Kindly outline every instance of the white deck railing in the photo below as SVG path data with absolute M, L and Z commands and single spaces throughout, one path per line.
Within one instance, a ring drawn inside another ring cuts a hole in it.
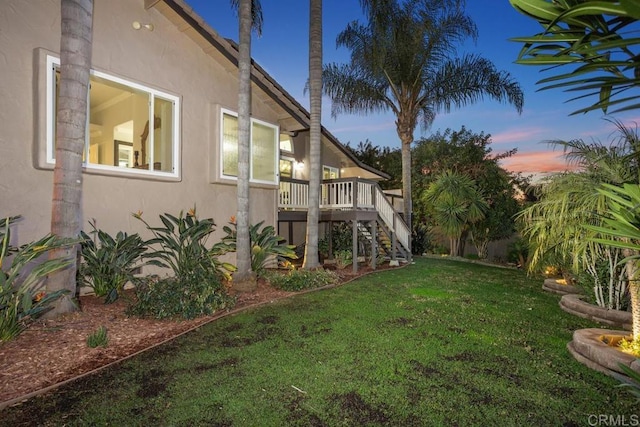
M 367 209 L 376 210 L 390 232 L 395 233 L 397 240 L 405 249 L 409 250 L 410 234 L 409 229 L 380 188 L 375 182 L 352 178 L 325 181 L 321 184 L 320 199 L 320 209 Z M 300 210 L 308 210 L 309 191 L 308 182 L 291 180 L 292 181 L 281 181 L 279 191 L 279 208 L 283 209 Z

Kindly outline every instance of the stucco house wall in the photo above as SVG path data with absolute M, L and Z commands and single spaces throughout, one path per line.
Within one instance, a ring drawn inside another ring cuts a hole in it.
M 208 53 L 154 7 L 146 8 L 144 0 L 95 1 L 92 64 L 93 69 L 175 95 L 180 99 L 179 123 L 180 151 L 178 178 L 139 176 L 87 170 L 83 175 L 83 223 L 88 230 L 88 220 L 95 219 L 99 228 L 111 233 L 121 230 L 145 234 L 145 228 L 130 213 L 141 211 L 149 223 L 159 223 L 158 214 L 168 212 L 175 214 L 196 205 L 199 217 L 212 217 L 219 226 L 217 238 L 221 236 L 221 228 L 236 211 L 236 181 L 225 183 L 216 182 L 218 158 L 219 107 L 237 111 L 237 74 L 222 55 Z M 0 90 L 2 101 L 0 108 L 0 216 L 21 215 L 25 218 L 14 229 L 15 244 L 25 243 L 47 234 L 50 226 L 53 171 L 42 160 L 45 143 L 45 58 L 48 53 L 58 56 L 60 37 L 60 0 L 4 0 L 0 12 Z M 275 225 L 277 217 L 276 186 L 256 185 L 251 188 L 251 221 Z M 277 125 L 284 115 L 276 104 L 266 105 L 263 94 L 253 97 L 252 114 L 255 118 Z M 133 29 L 133 21 L 153 24 L 153 31 Z M 103 156 L 113 155 L 113 151 L 104 151 Z M 254 86 L 254 93 L 261 90 Z

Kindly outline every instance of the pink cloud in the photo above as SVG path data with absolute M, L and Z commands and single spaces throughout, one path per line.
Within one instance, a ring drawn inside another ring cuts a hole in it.
M 517 153 L 511 157 L 501 161 L 502 166 L 506 169 L 513 172 L 534 173 L 558 172 L 576 170 L 576 166 L 567 164 L 560 151 L 535 151 L 533 152 Z
M 525 129 L 521 129 L 510 131 L 501 132 L 496 134 L 492 134 L 491 139 L 492 142 L 497 144 L 510 143 L 514 143 L 518 142 L 536 140 L 540 138 L 539 135 L 544 134 L 545 129 L 541 128 L 529 128 Z

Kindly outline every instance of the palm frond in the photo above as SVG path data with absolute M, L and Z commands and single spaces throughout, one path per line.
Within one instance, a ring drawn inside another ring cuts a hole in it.
M 342 112 L 364 114 L 385 111 L 389 109 L 395 112 L 396 106 L 386 95 L 388 88 L 388 84 L 367 74 L 359 69 L 355 69 L 346 65 L 328 64 L 323 68 L 323 90 L 332 100 L 332 113 L 334 117 Z
M 637 52 L 640 42 L 640 38 L 632 36 L 637 30 L 637 22 L 640 18 L 640 7 L 637 2 L 631 1 L 614 2 L 610 1 L 584 0 L 577 2 L 562 2 L 543 0 L 510 0 L 513 7 L 520 12 L 540 22 L 545 30 L 533 36 L 513 38 L 510 40 L 524 44 L 515 62 L 526 65 L 561 66 L 570 68 L 569 72 L 543 79 L 538 82 L 545 89 L 563 88 L 568 90 L 585 92 L 588 96 L 574 97 L 570 101 L 580 100 L 586 97 L 597 97 L 597 101 L 572 113 L 577 114 L 598 110 L 606 112 L 615 104 L 617 112 L 640 108 L 640 103 L 636 102 L 637 95 L 621 97 L 622 92 L 640 87 L 640 56 Z M 585 74 L 596 74 L 595 78 L 584 78 Z
M 446 62 L 438 71 L 432 82 L 438 82 L 431 86 L 430 104 L 437 105 L 443 112 L 449 112 L 453 106 L 459 107 L 475 103 L 487 96 L 500 102 L 507 102 L 515 106 L 517 111 L 521 112 L 524 104 L 524 96 L 519 85 L 508 72 L 498 71 L 492 62 L 484 58 L 474 55 L 466 55 L 466 56 Z

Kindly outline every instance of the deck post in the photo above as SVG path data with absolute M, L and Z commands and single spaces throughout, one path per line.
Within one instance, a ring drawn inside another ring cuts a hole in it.
M 369 222 L 371 230 L 370 232 L 371 236 L 371 265 L 372 269 L 376 270 L 376 265 L 378 252 L 377 243 L 377 220 L 373 220 Z
M 357 209 L 358 207 L 358 183 L 357 179 L 354 178 L 351 183 L 352 187 L 352 203 L 353 209 Z
M 358 269 L 358 232 L 357 227 L 358 221 L 353 219 L 352 224 L 352 260 L 353 274 L 357 273 Z
M 334 259 L 333 248 L 333 239 L 332 241 L 333 233 L 333 222 L 329 220 L 328 225 L 329 228 L 328 233 L 328 257 L 329 261 Z

